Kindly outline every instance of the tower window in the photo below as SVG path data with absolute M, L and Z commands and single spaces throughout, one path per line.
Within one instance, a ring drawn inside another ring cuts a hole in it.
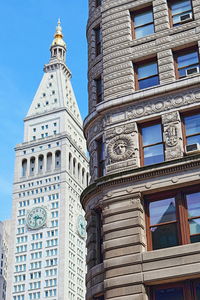
M 47 94 L 43 93 L 43 97 L 47 96 L 45 95 Z
M 33 132 L 36 132 L 36 128 L 33 128 Z
M 154 33 L 155 31 L 154 26 L 153 11 L 152 7 L 148 7 L 148 8 L 137 11 L 131 14 L 132 19 L 133 37 L 136 39 L 141 38 Z
M 48 103 L 50 102 L 46 101 L 46 105 L 50 104 Z

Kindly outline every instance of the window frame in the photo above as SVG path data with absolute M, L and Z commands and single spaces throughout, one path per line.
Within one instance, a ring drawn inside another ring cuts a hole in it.
M 175 2 L 173 0 L 169 0 L 167 1 L 168 7 L 169 20 L 170 26 L 171 28 L 176 27 L 173 22 L 173 17 L 171 4 Z M 192 20 L 189 20 L 182 23 L 177 23 L 180 25 L 176 25 L 178 26 L 180 26 L 186 23 L 190 22 L 194 20 L 194 15 L 193 4 L 191 0 L 189 0 L 191 4 L 192 18 Z M 184 12 L 187 13 L 187 12 L 188 11 Z M 178 13 L 181 14 L 183 13 Z M 177 1 L 178 3 L 178 0 Z
M 199 69 L 200 67 L 200 54 L 198 48 L 198 46 L 196 45 L 189 47 L 178 50 L 173 52 L 174 65 L 175 71 L 175 76 L 177 80 L 180 79 L 190 77 L 188 76 L 180 77 L 179 74 L 179 69 L 182 69 L 193 65 L 189 65 L 181 68 L 178 68 L 178 63 L 177 61 L 179 56 L 181 55 L 188 54 L 192 52 L 195 52 L 196 51 L 198 55 L 199 65 Z M 193 74 L 195 75 L 199 74 L 197 73 L 198 74 Z
M 196 110 L 191 110 L 193 111 L 186 112 L 181 114 L 181 120 L 182 130 L 183 140 L 183 144 L 184 150 L 186 150 L 187 142 L 187 137 L 194 136 L 198 135 L 198 132 L 197 134 L 187 135 L 186 134 L 185 117 L 197 115 L 199 114 L 200 116 L 200 112 L 199 112 Z M 199 134 L 200 136 L 200 131 Z
M 163 127 L 162 123 L 160 119 L 156 119 L 158 120 L 154 120 L 147 122 L 139 124 L 138 123 L 139 129 L 139 140 L 140 158 L 140 164 L 142 167 L 145 166 L 150 166 L 144 164 L 144 148 L 161 144 L 163 145 L 164 163 L 165 159 L 165 144 L 163 136 Z M 155 125 L 157 125 L 160 124 L 161 126 L 161 130 L 162 142 L 153 144 L 151 144 L 143 146 L 143 140 L 142 133 L 142 129 L 148 127 Z M 152 163 L 151 165 L 153 165 Z
M 141 65 L 145 65 L 149 63 L 156 63 L 157 65 L 158 72 L 157 74 L 159 80 L 159 84 L 157 85 L 153 85 L 149 87 L 146 87 L 149 88 L 155 87 L 159 85 L 160 85 L 159 70 L 158 62 L 157 57 L 152 57 L 154 58 L 151 58 L 144 60 L 136 62 L 133 62 L 134 73 L 135 89 L 136 90 L 140 90 L 138 91 L 146 89 L 146 88 L 140 88 L 139 83 L 140 80 L 143 80 L 149 78 L 155 77 L 157 75 L 152 75 L 147 77 L 145 77 L 139 80 L 138 75 L 138 67 L 143 66 Z
M 176 287 L 182 287 L 183 290 L 184 300 L 198 300 L 196 296 L 196 287 L 199 283 L 200 285 L 200 279 L 196 279 L 190 280 L 190 279 L 188 280 L 180 281 L 173 283 L 174 282 L 170 283 L 164 284 L 152 286 L 150 288 L 150 299 L 152 300 L 156 300 L 155 296 L 155 292 L 158 290 L 171 288 Z
M 150 5 L 146 7 L 134 11 L 130 11 L 131 21 L 132 37 L 135 40 L 142 38 L 144 38 L 151 35 L 155 34 L 155 27 L 154 18 L 153 7 L 154 6 Z M 153 22 L 150 22 L 137 27 L 135 25 L 135 16 L 141 13 L 148 11 L 150 11 L 151 9 L 153 17 Z M 134 29 L 139 28 L 152 24 L 153 24 L 154 29 L 154 33 L 146 35 L 142 37 L 138 38 L 136 36 L 136 30 Z
M 200 192 L 200 188 L 196 185 L 194 186 L 189 186 L 185 188 L 180 188 L 169 191 L 161 192 L 155 194 L 147 195 L 145 197 L 145 218 L 146 226 L 147 246 L 147 250 L 150 251 L 155 251 L 159 249 L 153 249 L 153 244 L 151 234 L 150 227 L 155 227 L 156 225 L 157 224 L 151 225 L 150 224 L 150 211 L 149 207 L 150 203 L 157 201 L 166 199 L 170 197 L 175 197 L 176 209 L 177 232 L 178 238 L 178 242 L 179 242 L 177 246 L 188 244 L 193 244 L 190 240 L 190 236 L 193 236 L 190 233 L 189 223 L 188 220 L 193 218 L 188 218 L 188 211 L 187 204 L 186 195 Z M 159 248 L 162 249 L 166 249 L 171 248 L 173 247 L 169 247 L 165 248 Z M 194 218 L 198 218 L 200 217 L 196 217 Z M 200 233 L 196 235 L 200 235 Z

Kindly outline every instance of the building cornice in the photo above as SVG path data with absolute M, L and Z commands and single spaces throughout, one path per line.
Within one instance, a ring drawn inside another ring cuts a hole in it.
M 45 144 L 50 143 L 61 140 L 67 138 L 72 145 L 81 156 L 88 162 L 88 159 L 83 151 L 79 148 L 77 146 L 73 141 L 70 136 L 66 133 L 62 134 L 57 134 L 51 137 L 42 138 L 35 141 L 25 142 L 21 144 L 15 145 L 17 146 L 13 149 L 16 151 L 23 150 L 29 148 L 40 146 Z
M 142 167 L 132 170 L 125 171 L 110 175 L 105 176 L 98 179 L 92 184 L 85 189 L 81 195 L 81 202 L 84 208 L 88 199 L 109 187 L 118 185 L 123 183 L 123 185 L 150 179 L 162 176 L 166 176 L 171 174 L 175 174 L 179 172 L 184 172 L 190 169 L 192 169 L 200 166 L 200 154 L 195 154 L 197 155 L 186 156 L 182 158 L 171 161 L 166 161 L 162 163 Z

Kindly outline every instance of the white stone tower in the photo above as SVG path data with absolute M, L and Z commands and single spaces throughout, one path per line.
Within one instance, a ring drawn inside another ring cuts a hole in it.
M 74 93 L 70 82 L 71 74 L 65 63 L 66 53 L 66 45 L 63 39 L 62 29 L 59 20 L 50 50 L 51 56 L 49 63 L 44 66 L 44 75 L 29 110 L 24 122 L 24 142 L 16 146 L 16 157 L 13 200 L 13 234 L 12 255 L 10 259 L 10 274 L 8 284 L 8 300 L 52 299 L 50 300 L 83 300 L 85 292 L 84 286 L 85 266 L 85 222 L 82 208 L 79 201 L 79 197 L 82 191 L 86 187 L 88 180 L 88 166 L 85 142 L 82 130 L 82 121 Z

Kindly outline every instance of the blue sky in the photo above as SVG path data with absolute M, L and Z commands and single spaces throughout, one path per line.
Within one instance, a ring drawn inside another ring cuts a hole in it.
M 27 112 L 43 74 L 43 65 L 49 61 L 50 54 L 49 49 L 58 19 L 60 16 L 65 40 L 67 44 L 67 64 L 73 74 L 72 83 L 83 119 L 87 113 L 87 51 L 86 36 L 87 8 L 87 0 L 81 0 L 10 0 L 8 1 L 1 1 L 0 6 L 0 94 L 0 120 L 1 120 L 0 133 L 0 220 L 8 219 L 11 215 L 12 195 L 12 187 L 15 155 L 14 150 L 15 145 L 22 142 L 23 138 L 23 119 Z

